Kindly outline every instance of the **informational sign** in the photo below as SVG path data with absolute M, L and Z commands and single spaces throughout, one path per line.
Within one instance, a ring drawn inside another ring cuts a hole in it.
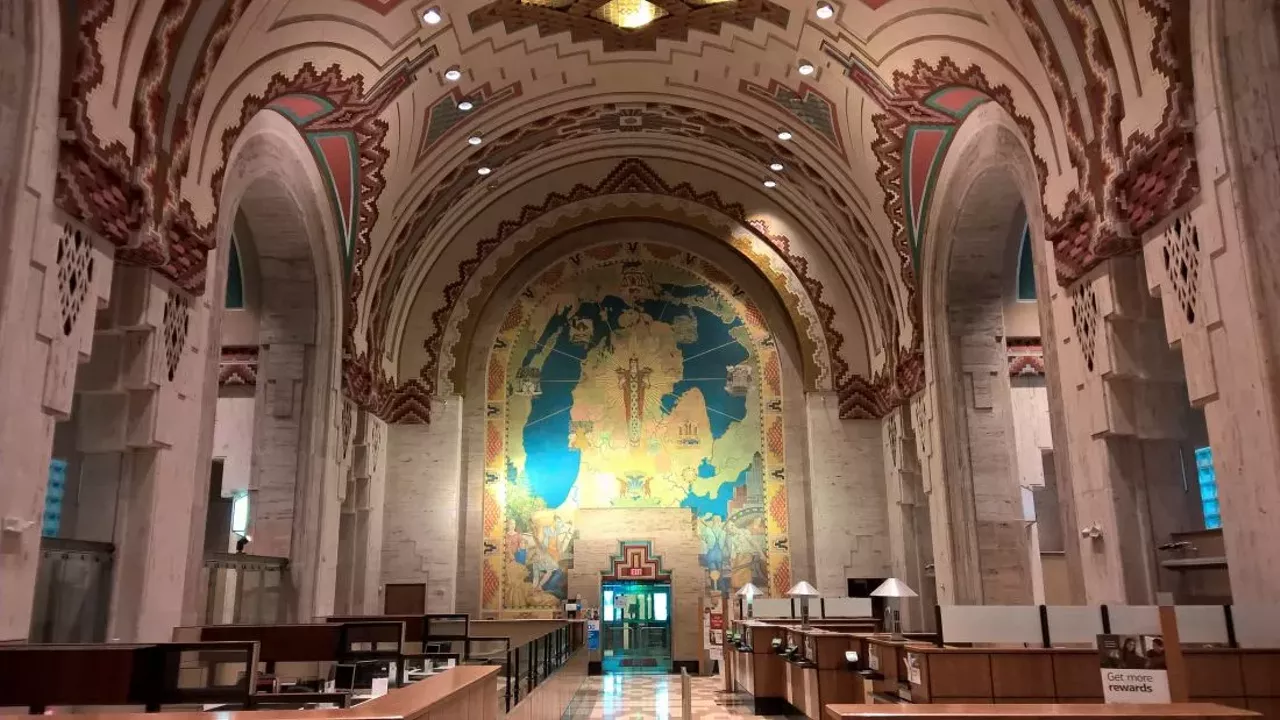
M 723 654 L 724 614 L 721 596 L 714 596 L 706 600 L 703 609 L 703 628 L 704 648 L 708 653 L 710 659 L 718 661 L 722 660 Z
M 587 644 L 588 650 L 600 650 L 600 619 L 587 620 Z
M 915 685 L 922 685 L 921 665 L 920 656 L 914 653 L 908 653 L 906 657 L 906 664 L 909 683 Z
M 1097 642 L 1099 650 L 1104 698 L 1106 703 L 1170 703 L 1170 695 L 1163 638 L 1159 636 L 1143 635 L 1098 635 Z

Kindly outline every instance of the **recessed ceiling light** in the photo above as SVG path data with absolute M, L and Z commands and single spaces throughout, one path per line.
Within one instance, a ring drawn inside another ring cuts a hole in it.
M 423 19 L 427 24 L 432 25 L 439 24 L 442 20 L 442 16 L 439 10 L 433 7 L 426 10 L 423 14 Z
M 462 71 L 456 66 L 445 71 L 444 76 L 448 81 L 453 82 L 459 80 L 462 76 Z
M 816 10 L 816 15 L 819 19 L 826 20 L 831 19 L 835 14 L 835 10 L 833 6 L 824 2 L 818 4 Z
M 780 129 L 777 133 L 777 138 L 782 141 L 787 141 L 791 140 L 793 136 L 791 132 L 785 129 Z
M 784 170 L 784 166 L 783 163 L 775 161 L 769 165 L 769 170 L 776 172 L 780 172 Z
M 463 111 L 469 111 L 473 109 L 474 105 L 470 100 L 464 100 L 459 102 L 457 106 L 458 110 Z
M 813 74 L 815 70 L 815 66 L 811 63 L 807 61 L 801 61 L 798 67 L 798 70 L 801 75 L 807 76 Z
M 776 187 L 777 183 L 773 179 L 768 179 L 763 182 L 764 188 L 772 188 Z
M 483 166 L 477 169 L 477 173 L 481 176 L 486 176 L 491 174 L 492 170 L 488 167 Z
M 467 140 L 470 145 L 475 146 L 482 144 L 483 140 L 482 135 L 478 134 L 472 134 Z

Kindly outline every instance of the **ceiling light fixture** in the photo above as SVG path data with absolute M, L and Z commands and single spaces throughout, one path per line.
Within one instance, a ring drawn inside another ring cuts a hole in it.
M 769 165 L 769 170 L 776 172 L 780 172 L 784 170 L 784 166 L 782 162 L 775 161 Z
M 763 182 L 763 187 L 773 189 L 777 184 L 773 179 L 768 179 Z
M 477 169 L 477 173 L 481 176 L 488 176 L 492 171 L 488 166 L 483 166 Z
M 423 12 L 423 21 L 430 25 L 435 25 L 440 23 L 443 19 L 439 9 L 432 7 Z
M 815 71 L 815 66 L 810 62 L 802 60 L 798 67 L 799 73 L 804 76 L 812 75 Z
M 816 10 L 816 15 L 819 19 L 828 20 L 835 16 L 835 10 L 833 6 L 824 2 L 818 4 Z
M 448 81 L 453 82 L 458 81 L 462 76 L 462 72 L 458 67 L 454 66 L 445 71 L 444 76 Z
M 483 140 L 483 136 L 477 133 L 470 136 L 467 141 L 470 145 L 475 146 L 482 144 Z
M 778 140 L 783 141 L 787 141 L 791 140 L 793 136 L 791 132 L 785 129 L 778 129 L 777 136 Z
M 464 100 L 459 102 L 457 106 L 458 110 L 465 112 L 474 109 L 474 104 L 468 100 Z

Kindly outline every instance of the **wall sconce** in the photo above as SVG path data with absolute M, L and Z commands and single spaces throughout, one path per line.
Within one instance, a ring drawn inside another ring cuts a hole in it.
M 1082 537 L 1086 537 L 1093 540 L 1096 540 L 1101 538 L 1103 534 L 1102 530 L 1096 523 L 1087 527 L 1081 528 L 1080 533 Z

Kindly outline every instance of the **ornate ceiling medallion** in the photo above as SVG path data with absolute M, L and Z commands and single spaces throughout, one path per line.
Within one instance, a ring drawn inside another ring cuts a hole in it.
M 659 39 L 686 42 L 691 29 L 717 36 L 725 23 L 751 30 L 760 19 L 779 27 L 786 27 L 790 11 L 771 0 L 494 0 L 468 15 L 472 31 L 478 32 L 500 22 L 509 34 L 534 26 L 542 38 L 568 32 L 573 42 L 601 41 L 604 51 L 653 51 Z
M 624 29 L 639 29 L 654 21 L 670 15 L 666 10 L 646 0 L 612 0 L 590 12 L 590 16 L 596 19 L 604 21 Z

